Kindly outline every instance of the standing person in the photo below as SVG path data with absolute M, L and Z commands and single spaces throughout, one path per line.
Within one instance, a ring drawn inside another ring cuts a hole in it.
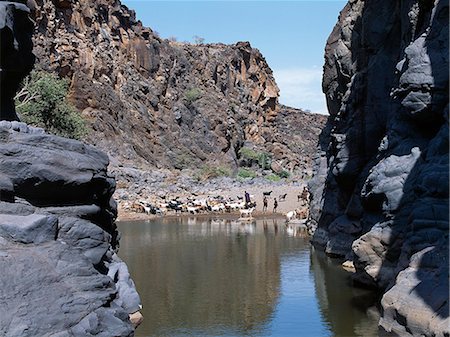
M 266 196 L 264 196 L 263 201 L 263 212 L 265 213 L 267 210 L 268 204 L 268 200 Z
M 278 205 L 277 199 L 275 197 L 274 199 L 274 204 L 273 213 L 275 213 L 277 209 Z
M 308 204 L 309 200 L 310 194 L 307 187 L 305 186 L 303 189 L 303 190 L 300 196 L 302 200 L 302 204 L 304 205 Z
M 245 207 L 248 208 L 249 208 L 249 205 L 251 201 L 250 200 L 250 196 L 248 192 L 246 190 L 244 195 L 245 197 Z

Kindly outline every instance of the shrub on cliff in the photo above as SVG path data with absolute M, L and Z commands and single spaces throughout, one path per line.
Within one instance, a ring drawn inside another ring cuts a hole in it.
M 238 152 L 239 155 L 243 162 L 243 165 L 246 166 L 250 167 L 254 164 L 257 164 L 261 169 L 265 170 L 270 168 L 271 160 L 271 156 L 269 153 L 261 152 L 257 152 L 254 150 L 250 148 L 246 147 L 242 147 Z
M 222 166 L 212 167 L 214 166 L 205 165 L 200 171 L 196 173 L 194 177 L 198 181 L 203 181 L 214 178 L 224 177 L 228 177 L 232 175 L 232 173 L 230 169 L 226 167 Z
M 185 98 L 188 104 L 190 104 L 194 102 L 200 98 L 202 94 L 201 90 L 198 88 L 192 88 L 188 90 L 186 90 L 185 94 Z
M 241 178 L 247 179 L 248 178 L 252 179 L 256 177 L 257 176 L 256 172 L 253 171 L 248 169 L 242 168 L 240 168 L 238 172 L 238 177 Z
M 68 80 L 60 79 L 55 75 L 42 71 L 33 71 L 24 81 L 22 88 L 15 98 L 16 102 L 16 108 L 22 121 L 35 126 L 44 128 L 47 132 L 69 138 L 79 139 L 87 133 L 85 122 L 75 107 L 69 103 L 66 97 L 68 92 L 69 84 Z

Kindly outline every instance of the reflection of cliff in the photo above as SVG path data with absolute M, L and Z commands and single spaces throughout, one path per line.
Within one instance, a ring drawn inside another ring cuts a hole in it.
M 267 238 L 263 235 L 248 235 L 238 231 L 230 235 L 224 230 L 215 230 L 216 226 L 209 221 L 190 226 L 186 223 L 179 225 L 174 223 L 160 224 L 133 224 L 123 227 L 125 234 L 122 239 L 121 254 L 131 266 L 131 270 L 144 302 L 144 314 L 146 319 L 140 333 L 164 333 L 164 329 L 185 328 L 202 330 L 213 327 L 239 333 L 254 332 L 268 321 L 273 312 L 279 295 L 280 281 L 280 255 L 281 241 L 274 237 Z
M 311 271 L 314 276 L 315 288 L 316 295 L 321 313 L 323 318 L 332 328 L 336 337 L 361 336 L 377 336 L 377 320 L 370 316 L 377 315 L 377 311 L 373 306 L 376 300 L 375 293 L 365 290 L 351 287 L 347 273 L 336 263 L 320 252 L 315 252 L 310 255 L 311 259 Z

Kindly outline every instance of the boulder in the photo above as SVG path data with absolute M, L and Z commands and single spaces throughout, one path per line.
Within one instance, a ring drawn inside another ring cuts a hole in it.
M 126 266 L 114 252 L 118 242 L 118 232 L 114 221 L 117 214 L 116 204 L 111 201 L 115 186 L 114 179 L 107 175 L 108 157 L 101 152 L 80 142 L 46 134 L 22 123 L 2 122 L 0 126 L 0 176 L 11 182 L 6 188 L 11 197 L 6 201 L 0 201 L 0 261 L 2 290 L 0 294 L 0 335 L 11 336 L 132 336 L 139 319 L 133 318 L 133 324 L 128 316 L 140 310 L 140 300 Z

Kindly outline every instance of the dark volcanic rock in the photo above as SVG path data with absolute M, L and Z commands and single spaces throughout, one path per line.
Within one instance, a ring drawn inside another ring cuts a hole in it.
M 383 289 L 381 327 L 391 333 L 403 336 L 443 336 L 449 334 L 448 238 L 449 222 L 449 131 L 448 127 L 449 19 L 448 1 L 398 1 L 376 0 L 372 1 L 352 0 L 345 6 L 326 46 L 323 86 L 327 99 L 330 115 L 327 125 L 321 136 L 321 156 L 318 160 L 314 180 L 309 184 L 312 192 L 311 229 L 316 229 L 313 241 L 330 253 L 345 256 L 353 261 L 356 268 L 355 281 Z
M 33 44 L 32 46 L 31 38 L 33 31 L 33 26 L 28 16 L 30 11 L 23 1 L 8 1 L 0 0 L 0 120 L 18 120 L 15 110 L 14 101 L 14 97 L 21 82 L 33 67 L 35 58 L 32 52 Z
M 6 182 L 0 185 L 0 195 L 7 194 L 7 200 L 0 202 L 0 282 L 0 336 L 131 336 L 134 330 L 128 315 L 140 310 L 140 301 L 125 264 L 118 258 L 113 248 L 117 246 L 117 230 L 114 222 L 116 214 L 115 203 L 111 201 L 115 186 L 114 180 L 107 175 L 108 157 L 91 146 L 75 141 L 49 135 L 18 122 L 0 122 L 0 178 Z
M 270 68 L 261 53 L 247 42 L 239 42 L 233 45 L 180 43 L 159 38 L 156 33 L 135 19 L 135 14 L 117 0 L 81 0 L 67 1 L 64 6 L 52 0 L 37 0 L 35 46 L 35 52 L 38 57 L 38 68 L 55 72 L 71 81 L 69 98 L 83 114 L 93 130 L 87 137 L 87 141 L 107 152 L 114 162 L 141 170 L 166 169 L 177 170 L 199 168 L 203 166 L 225 166 L 233 170 L 237 168 L 239 151 L 245 144 L 261 151 L 274 153 L 283 168 L 300 172 L 311 167 L 309 158 L 298 159 L 297 152 L 307 155 L 310 151 L 309 142 L 316 142 L 319 132 L 313 126 L 324 124 L 323 118 L 314 114 L 297 113 L 293 120 L 305 116 L 303 124 L 312 121 L 312 127 L 296 128 L 286 123 L 287 132 L 278 132 L 279 112 L 294 111 L 278 105 L 279 91 Z M 301 140 L 295 146 L 291 140 L 293 134 Z

